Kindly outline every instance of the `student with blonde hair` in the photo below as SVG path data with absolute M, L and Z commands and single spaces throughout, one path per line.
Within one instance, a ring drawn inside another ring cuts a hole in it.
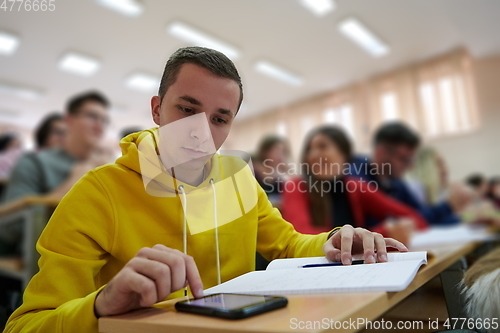
M 408 171 L 407 179 L 410 184 L 410 187 L 421 201 L 426 204 L 436 204 L 443 200 L 448 186 L 448 172 L 445 161 L 434 148 L 427 146 L 419 149 L 413 162 L 413 167 Z

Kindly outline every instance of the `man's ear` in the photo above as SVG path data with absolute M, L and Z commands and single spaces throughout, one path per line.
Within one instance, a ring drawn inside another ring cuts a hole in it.
M 161 98 L 158 96 L 153 96 L 151 99 L 151 109 L 153 121 L 159 126 L 160 126 L 160 120 L 161 102 Z

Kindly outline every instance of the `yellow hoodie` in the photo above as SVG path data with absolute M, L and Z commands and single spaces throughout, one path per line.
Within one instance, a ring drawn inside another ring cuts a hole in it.
M 141 248 L 160 244 L 183 251 L 185 243 L 189 254 L 195 259 L 205 288 L 217 285 L 217 256 L 215 235 L 218 231 L 220 275 L 223 282 L 255 269 L 255 251 L 259 252 L 268 259 L 291 257 L 322 256 L 321 248 L 327 237 L 326 233 L 318 235 L 303 235 L 296 232 L 290 223 L 283 220 L 277 209 L 273 208 L 265 193 L 252 176 L 246 163 L 240 159 L 216 154 L 211 161 L 211 171 L 205 181 L 196 188 L 180 183 L 163 170 L 157 154 L 157 128 L 130 135 L 121 141 L 122 156 L 113 164 L 100 167 L 86 174 L 68 193 L 59 204 L 37 243 L 37 249 L 40 254 L 39 271 L 30 282 L 25 291 L 23 304 L 11 315 L 4 332 L 99 332 L 93 306 L 96 295 Z M 177 191 L 179 183 L 185 187 L 187 206 L 183 206 L 183 196 Z M 180 291 L 170 295 L 169 299 L 182 296 Z M 214 215 L 213 196 L 218 199 Z M 216 182 L 214 188 L 208 181 L 212 179 Z M 215 218 L 219 227 L 213 228 Z M 188 232 L 184 230 L 186 219 Z

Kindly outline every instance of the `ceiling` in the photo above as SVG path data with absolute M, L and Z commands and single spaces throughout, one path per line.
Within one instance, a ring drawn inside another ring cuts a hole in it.
M 0 81 L 40 89 L 45 94 L 40 100 L 30 101 L 0 94 L 0 124 L 10 123 L 32 129 L 48 111 L 62 110 L 68 96 L 89 89 L 98 89 L 108 95 L 116 110 L 112 112 L 112 125 L 110 131 L 113 135 L 126 126 L 135 125 L 143 127 L 153 127 L 149 112 L 150 94 L 133 91 L 123 85 L 124 79 L 136 70 L 160 76 L 170 54 L 178 48 L 188 45 L 165 33 L 167 25 L 174 20 L 180 20 L 238 47 L 242 55 L 234 61 L 243 79 L 245 96 L 244 105 L 236 120 L 240 121 L 266 111 L 403 65 L 439 54 L 463 45 L 476 57 L 483 57 L 500 53 L 500 1 L 488 0 L 337 0 L 337 9 L 323 17 L 317 17 L 300 5 L 298 0 L 142 0 L 145 9 L 141 16 L 133 18 L 124 16 L 99 5 L 93 0 L 55 0 L 56 10 L 52 12 L 0 11 L 0 29 L 18 35 L 22 41 L 16 53 L 11 56 L 0 56 Z M 350 16 L 357 17 L 392 48 L 388 56 L 373 58 L 340 34 L 335 26 L 339 21 Z M 103 63 L 101 69 L 92 77 L 80 77 L 57 70 L 57 62 L 65 51 L 76 51 L 95 57 Z M 290 86 L 253 71 L 253 64 L 260 59 L 269 60 L 301 76 L 305 84 L 299 87 Z

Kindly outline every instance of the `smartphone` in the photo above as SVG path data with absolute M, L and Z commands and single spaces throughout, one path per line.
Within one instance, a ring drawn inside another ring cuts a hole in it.
M 220 293 L 203 297 L 203 298 L 180 301 L 175 304 L 175 308 L 179 311 L 187 312 L 230 319 L 240 319 L 245 318 L 276 309 L 286 307 L 288 300 L 284 297 L 279 296 L 257 295 L 234 294 L 226 293 Z

